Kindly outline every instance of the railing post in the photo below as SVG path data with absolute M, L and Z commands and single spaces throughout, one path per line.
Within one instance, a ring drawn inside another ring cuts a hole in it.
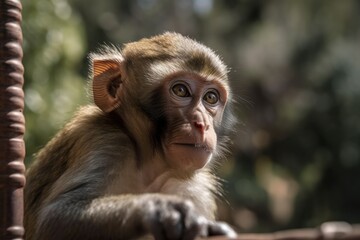
M 24 235 L 23 220 L 23 188 L 25 184 L 24 168 L 25 146 L 23 138 L 25 130 L 25 122 L 23 113 L 24 105 L 23 80 L 22 49 L 21 12 L 22 7 L 19 0 L 0 0 L 0 238 L 5 240 L 10 239 L 14 240 L 23 239 Z

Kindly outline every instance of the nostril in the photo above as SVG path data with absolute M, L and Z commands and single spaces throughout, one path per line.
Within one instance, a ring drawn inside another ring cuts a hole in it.
M 205 128 L 205 124 L 202 122 L 195 122 L 193 123 L 196 128 L 202 133 L 206 130 Z

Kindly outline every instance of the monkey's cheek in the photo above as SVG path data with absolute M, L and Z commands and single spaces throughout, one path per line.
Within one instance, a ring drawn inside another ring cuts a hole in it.
M 203 168 L 211 159 L 213 154 L 212 151 L 203 149 L 202 148 L 185 146 L 178 145 L 174 145 L 170 147 L 169 146 L 167 153 L 168 158 L 173 166 L 174 167 L 179 170 L 192 171 Z

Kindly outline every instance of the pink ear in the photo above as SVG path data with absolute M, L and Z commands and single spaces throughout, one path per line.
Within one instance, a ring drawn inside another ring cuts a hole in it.
M 98 60 L 94 59 L 93 62 L 93 69 L 92 90 L 93 94 L 94 102 L 97 106 L 105 112 L 110 112 L 119 106 L 120 104 L 119 96 L 121 88 L 121 62 L 118 60 L 106 59 Z

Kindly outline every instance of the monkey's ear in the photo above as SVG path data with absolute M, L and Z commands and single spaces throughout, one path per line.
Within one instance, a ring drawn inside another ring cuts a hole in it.
M 93 59 L 93 69 L 92 90 L 94 102 L 97 106 L 105 112 L 110 112 L 116 108 L 119 107 L 120 103 L 119 94 L 120 94 L 122 81 L 121 80 L 121 63 L 117 60 L 105 59 L 99 60 Z

